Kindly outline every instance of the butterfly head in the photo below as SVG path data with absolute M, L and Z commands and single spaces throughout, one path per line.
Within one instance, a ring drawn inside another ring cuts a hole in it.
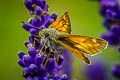
M 39 31 L 39 36 L 45 39 L 51 39 L 55 38 L 58 33 L 56 30 L 49 28 L 45 28 Z

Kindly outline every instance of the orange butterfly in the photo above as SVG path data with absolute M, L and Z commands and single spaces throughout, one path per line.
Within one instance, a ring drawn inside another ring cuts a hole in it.
M 55 50 L 58 46 L 62 46 L 63 47 L 77 56 L 83 61 L 88 64 L 90 64 L 90 60 L 85 56 L 85 54 L 94 55 L 97 53 L 99 53 L 102 49 L 106 47 L 108 42 L 105 40 L 91 37 L 76 35 L 71 35 L 71 28 L 68 12 L 65 12 L 63 16 L 59 18 L 55 21 L 47 28 L 45 28 L 39 31 L 39 36 L 41 37 L 41 41 L 42 45 L 44 42 L 46 46 L 50 46 L 52 50 Z

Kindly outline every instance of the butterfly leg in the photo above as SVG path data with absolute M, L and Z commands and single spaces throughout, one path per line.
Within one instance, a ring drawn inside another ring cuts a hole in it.
M 45 47 L 46 41 L 45 41 L 42 46 L 42 47 L 39 52 L 38 55 L 40 55 Z
M 61 55 L 62 55 L 63 51 L 62 49 L 61 52 L 58 53 L 56 57 L 56 61 L 58 65 L 59 64 L 59 60 Z
M 50 54 L 48 54 L 44 62 L 43 63 L 43 70 L 44 70 L 50 58 Z
M 34 38 L 33 43 L 33 47 L 35 47 L 36 42 L 39 43 L 40 43 L 40 40 L 36 38 Z

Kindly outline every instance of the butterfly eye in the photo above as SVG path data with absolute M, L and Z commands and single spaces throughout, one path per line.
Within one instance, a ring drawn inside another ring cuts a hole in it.
M 49 33 L 46 33 L 45 36 L 46 38 L 49 37 Z

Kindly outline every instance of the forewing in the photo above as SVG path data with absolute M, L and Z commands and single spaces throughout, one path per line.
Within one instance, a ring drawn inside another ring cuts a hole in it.
M 48 28 L 52 28 L 62 33 L 67 33 L 71 34 L 71 26 L 69 17 L 68 12 L 65 12 L 63 16 L 59 18 L 48 27 Z
M 107 46 L 107 41 L 105 40 L 96 38 L 84 36 L 70 35 L 60 35 L 58 36 L 58 40 L 65 42 L 64 41 L 64 40 L 69 41 L 72 45 L 73 43 L 72 47 L 73 47 L 80 51 L 81 52 L 88 54 L 93 55 L 100 52 L 101 50 Z

